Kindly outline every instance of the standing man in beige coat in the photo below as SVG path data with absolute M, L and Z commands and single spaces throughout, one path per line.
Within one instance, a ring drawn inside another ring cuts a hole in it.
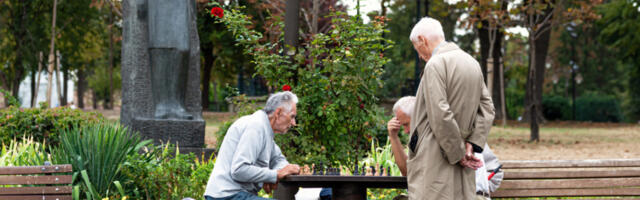
M 425 17 L 416 24 L 411 33 L 410 38 L 421 59 L 427 62 L 423 72 L 416 96 L 416 103 L 411 118 L 410 129 L 409 156 L 407 164 L 408 193 L 409 199 L 460 200 L 474 199 L 475 195 L 475 170 L 482 166 L 482 161 L 473 156 L 473 152 L 481 153 L 486 143 L 486 139 L 494 117 L 494 109 L 492 101 L 486 88 L 480 66 L 474 58 L 454 44 L 446 42 L 441 24 L 435 19 Z

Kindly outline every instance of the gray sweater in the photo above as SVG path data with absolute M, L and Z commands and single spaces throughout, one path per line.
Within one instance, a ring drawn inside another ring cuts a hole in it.
M 268 119 L 267 115 L 264 111 L 260 110 L 250 115 L 241 117 L 233 123 L 227 132 L 218 153 L 214 167 L 207 184 L 206 190 L 204 195 L 216 198 L 227 197 L 243 191 L 255 194 L 260 190 L 264 182 L 273 183 L 277 182 L 277 170 L 289 164 L 274 141 L 274 134 Z

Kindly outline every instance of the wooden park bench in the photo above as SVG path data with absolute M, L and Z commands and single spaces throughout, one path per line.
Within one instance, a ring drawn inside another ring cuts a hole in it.
M 490 195 L 493 198 L 544 197 L 617 197 L 640 198 L 640 159 L 613 159 L 611 160 L 547 160 L 525 161 L 503 161 L 504 179 L 499 189 Z
M 31 166 L 9 167 L 0 167 L 0 185 L 8 185 L 11 187 L 6 187 L 0 186 L 0 199 L 5 200 L 72 200 L 72 175 L 66 175 L 70 172 L 72 172 L 72 165 L 65 165 Z M 67 173 L 63 175 L 57 173 Z

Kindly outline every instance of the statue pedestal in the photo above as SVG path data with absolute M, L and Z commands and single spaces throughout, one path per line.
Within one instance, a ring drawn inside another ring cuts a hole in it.
M 144 118 L 134 118 L 131 128 L 136 131 L 139 131 L 141 136 L 145 139 L 153 139 L 156 144 L 165 143 L 169 142 L 175 144 L 182 149 L 184 147 L 203 148 L 204 146 L 205 121 L 201 119 L 197 120 L 158 119 Z

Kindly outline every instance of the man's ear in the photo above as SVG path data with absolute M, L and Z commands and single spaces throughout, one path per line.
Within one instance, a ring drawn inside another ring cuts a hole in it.
M 274 112 L 274 116 L 278 117 L 281 113 L 282 111 L 282 107 L 277 108 Z
M 423 43 L 424 46 L 428 48 L 429 43 L 428 42 L 427 38 L 422 35 L 418 35 L 418 40 Z

